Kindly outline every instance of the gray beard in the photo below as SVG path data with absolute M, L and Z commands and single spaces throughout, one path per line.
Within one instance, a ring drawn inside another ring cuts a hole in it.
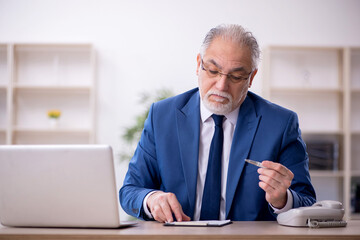
M 233 103 L 233 100 L 230 94 L 222 92 L 210 90 L 205 95 L 203 99 L 203 103 L 206 108 L 210 111 L 216 114 L 221 115 L 225 115 L 231 112 Z M 228 103 L 224 104 L 220 102 L 222 101 L 217 102 L 213 102 L 208 99 L 211 94 L 216 94 L 220 96 L 224 97 L 228 99 Z

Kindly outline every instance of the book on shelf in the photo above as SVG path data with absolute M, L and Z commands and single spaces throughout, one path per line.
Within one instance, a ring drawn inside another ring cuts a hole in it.
M 307 141 L 306 144 L 307 146 L 307 150 L 309 158 L 309 169 L 312 170 L 338 170 L 339 168 L 338 164 L 339 152 L 339 146 L 337 142 L 335 141 Z

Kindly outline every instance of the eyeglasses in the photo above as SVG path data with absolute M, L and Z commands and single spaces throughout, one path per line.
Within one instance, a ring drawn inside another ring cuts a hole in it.
M 249 79 L 253 71 L 252 71 L 245 76 L 242 74 L 226 74 L 221 72 L 217 70 L 213 70 L 204 66 L 204 63 L 202 59 L 201 62 L 201 68 L 206 72 L 208 77 L 210 78 L 214 78 L 219 77 L 220 79 L 222 75 L 226 76 L 226 78 L 230 79 L 230 81 L 234 83 L 238 83 L 242 81 L 245 81 Z

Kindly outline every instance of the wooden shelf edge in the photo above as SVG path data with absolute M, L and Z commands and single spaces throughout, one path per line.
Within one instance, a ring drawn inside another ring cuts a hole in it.
M 310 170 L 310 176 L 313 177 L 344 177 L 344 173 L 343 171 L 339 171 L 333 170 L 335 171 L 329 170 Z
M 317 50 L 328 51 L 330 50 L 341 51 L 345 48 L 344 47 L 340 45 L 338 46 L 326 46 L 320 45 L 316 46 L 312 45 L 306 46 L 307 45 L 302 46 L 296 45 L 292 45 L 288 44 L 290 45 L 269 45 L 268 44 L 267 49 L 274 50 Z
M 301 133 L 303 135 L 340 135 L 344 134 L 343 131 L 340 130 L 336 131 L 316 131 L 306 130 L 302 130 Z
M 360 88 L 353 88 L 349 91 L 351 91 L 351 93 L 360 93 Z
M 91 134 L 92 131 L 89 129 L 70 128 L 53 128 L 55 129 L 49 128 L 42 128 L 44 129 L 38 128 L 14 128 L 13 132 L 16 133 L 23 134 L 50 134 L 57 133 L 76 134 L 80 134 L 78 133 L 85 134 Z
M 350 218 L 352 220 L 360 220 L 360 213 L 351 213 Z
M 351 177 L 358 178 L 356 177 L 360 178 L 360 170 L 356 170 L 351 172 Z
M 44 51 L 49 52 L 60 52 L 58 51 L 65 52 L 79 52 L 90 53 L 93 46 L 91 43 L 57 43 L 53 42 L 55 43 L 16 43 L 14 44 L 14 48 L 15 52 L 40 52 Z
M 56 90 L 62 90 L 69 91 L 73 90 L 77 91 L 79 90 L 90 91 L 92 88 L 92 86 L 84 86 L 80 85 L 74 86 L 68 85 L 70 86 L 62 85 L 46 85 L 48 86 L 42 85 L 15 85 L 14 88 L 16 90 Z
M 334 93 L 341 94 L 343 93 L 343 89 L 339 88 L 311 88 L 293 87 L 271 87 L 270 90 L 270 92 L 277 93 L 316 93 Z

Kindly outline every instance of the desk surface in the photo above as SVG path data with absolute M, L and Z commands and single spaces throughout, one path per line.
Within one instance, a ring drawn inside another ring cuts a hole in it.
M 292 227 L 281 226 L 274 222 L 235 222 L 232 224 L 221 227 L 166 227 L 159 223 L 155 222 L 140 222 L 136 226 L 120 229 L 78 229 L 40 228 L 12 228 L 0 226 L 0 239 L 70 239 L 166 239 L 219 239 L 223 240 L 228 239 L 317 239 L 360 239 L 360 221 L 349 221 L 347 227 L 337 228 L 322 228 L 316 229 Z

